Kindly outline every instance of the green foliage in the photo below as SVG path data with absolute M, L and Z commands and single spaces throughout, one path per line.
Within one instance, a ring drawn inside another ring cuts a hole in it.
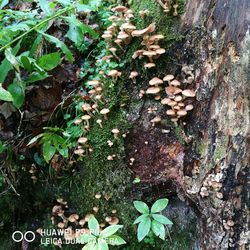
M 47 127 L 43 129 L 47 130 L 45 132 L 38 135 L 31 140 L 28 144 L 28 146 L 38 141 L 42 144 L 42 151 L 44 159 L 47 163 L 52 159 L 56 152 L 58 152 L 62 157 L 67 158 L 69 154 L 69 144 L 66 139 L 61 136 L 60 133 L 62 133 L 62 130 L 57 128 L 51 128 Z
M 87 244 L 81 249 L 86 250 L 94 250 L 92 249 L 101 250 L 107 250 L 109 249 L 108 245 L 117 246 L 122 245 L 127 243 L 119 236 L 114 234 L 124 226 L 120 225 L 112 225 L 107 227 L 102 231 L 100 232 L 99 228 L 99 224 L 97 220 L 96 220 L 94 216 L 91 216 L 88 222 L 88 227 L 90 231 L 90 234 L 84 234 L 80 236 L 80 242 L 83 244 Z
M 168 199 L 158 199 L 152 206 L 150 210 L 148 206 L 145 202 L 139 201 L 134 201 L 134 206 L 138 212 L 139 211 L 142 214 L 134 221 L 134 225 L 139 223 L 137 230 L 137 238 L 140 243 L 150 232 L 150 230 L 158 237 L 163 240 L 165 240 L 165 229 L 164 225 L 172 225 L 173 223 L 166 217 L 160 214 L 156 214 L 158 213 L 165 209 L 168 204 Z
M 0 83 L 5 83 L 7 76 L 11 70 L 15 70 L 15 77 L 9 87 L 8 91 L 1 86 L 0 100 L 13 102 L 14 107 L 21 108 L 25 99 L 26 86 L 45 79 L 49 76 L 49 72 L 59 65 L 63 58 L 60 51 L 64 54 L 66 59 L 71 63 L 75 60 L 73 53 L 62 39 L 49 34 L 50 28 L 56 18 L 61 20 L 62 24 L 68 28 L 66 36 L 72 44 L 82 53 L 85 35 L 88 34 L 94 39 L 98 38 L 97 33 L 90 27 L 77 18 L 76 14 L 83 6 L 88 7 L 90 11 L 97 9 L 101 3 L 98 1 L 91 1 L 87 4 L 82 4 L 81 1 L 61 0 L 50 2 L 46 0 L 38 0 L 39 8 L 38 10 L 28 13 L 25 11 L 16 11 L 9 9 L 0 10 L 0 19 L 4 19 L 0 24 L 0 53 L 4 52 L 5 58 L 0 64 Z M 38 44 L 46 45 L 46 41 L 54 45 L 50 51 L 44 53 L 46 50 Z M 29 45 L 28 36 L 33 35 L 34 43 Z M 9 1 L 1 1 L 0 8 L 6 5 Z M 43 52 L 43 55 L 37 56 L 39 50 Z M 38 14 L 40 9 L 46 16 Z M 16 43 L 15 47 L 10 47 Z M 22 53 L 19 52 L 22 47 Z

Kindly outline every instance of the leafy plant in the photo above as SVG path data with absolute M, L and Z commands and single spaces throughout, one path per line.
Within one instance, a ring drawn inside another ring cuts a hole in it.
M 80 242 L 83 244 L 87 244 L 81 249 L 84 250 L 108 250 L 110 245 L 116 246 L 126 244 L 126 242 L 119 236 L 115 235 L 116 232 L 124 226 L 120 225 L 112 225 L 106 228 L 102 231 L 100 233 L 100 228 L 98 222 L 94 216 L 91 216 L 88 222 L 88 227 L 90 231 L 90 234 L 82 234 L 80 237 Z
M 139 242 L 143 240 L 150 232 L 151 229 L 152 231 L 155 235 L 163 240 L 165 239 L 165 226 L 163 225 L 172 225 L 173 223 L 166 217 L 158 213 L 165 209 L 168 204 L 168 199 L 158 199 L 152 206 L 150 210 L 148 206 L 145 202 L 139 201 L 134 201 L 133 203 L 136 210 L 143 214 L 139 216 L 134 222 L 134 224 L 138 224 L 139 223 L 137 230 L 137 237 Z
M 48 163 L 52 158 L 55 154 L 57 152 L 62 156 L 67 159 L 69 152 L 69 145 L 66 139 L 62 137 L 62 136 L 58 134 L 64 132 L 60 129 L 58 128 L 54 128 L 46 127 L 45 126 L 46 132 L 40 134 L 34 137 L 28 144 L 28 146 L 38 141 L 42 144 L 42 149 L 44 160 Z

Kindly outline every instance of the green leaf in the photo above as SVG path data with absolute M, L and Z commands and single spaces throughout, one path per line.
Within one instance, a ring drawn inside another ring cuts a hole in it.
M 83 244 L 89 243 L 96 240 L 96 237 L 94 235 L 88 234 L 81 234 L 79 238 L 82 245 Z
M 29 52 L 29 56 L 32 57 L 33 57 L 37 50 L 40 45 L 41 45 L 43 37 L 42 34 L 38 34 L 38 35 L 34 41 L 31 48 Z
M 135 208 L 141 213 L 144 214 L 149 214 L 149 208 L 146 203 L 145 203 L 141 201 L 134 201 L 133 203 Z
M 162 215 L 156 214 L 152 214 L 153 219 L 154 219 L 159 222 L 163 224 L 172 225 L 173 223 L 166 217 Z
M 9 0 L 0 0 L 0 9 L 1 9 L 6 6 L 9 2 Z
M 56 52 L 55 53 L 51 53 L 46 55 L 44 55 L 38 59 L 37 64 L 42 68 L 45 70 L 49 71 L 53 69 L 59 65 L 61 60 L 60 53 Z
M 99 224 L 95 217 L 93 216 L 91 216 L 88 222 L 88 227 L 92 234 L 96 235 L 97 237 L 99 234 Z
M 97 242 L 91 242 L 89 243 L 82 248 L 82 250 L 98 250 L 96 243 Z
M 98 239 L 98 250 L 108 250 L 109 248 L 107 242 L 103 239 Z
M 44 136 L 44 133 L 42 133 L 32 138 L 27 145 L 28 146 L 29 146 L 34 143 L 40 138 Z
M 156 236 L 162 238 L 160 239 L 165 240 L 165 228 L 163 224 L 158 222 L 159 221 L 154 220 L 153 219 L 152 224 L 151 226 L 152 230 Z
M 49 75 L 45 72 L 41 73 L 37 72 L 34 72 L 30 74 L 28 78 L 27 78 L 25 82 L 28 83 L 26 84 L 32 83 L 43 80 L 49 77 Z
M 12 52 L 11 48 L 7 48 L 5 51 L 5 55 L 6 59 L 10 62 L 13 67 L 15 67 L 18 72 L 20 71 L 19 64 L 19 63 L 16 58 L 14 54 Z
M 69 154 L 68 153 L 68 148 L 64 147 L 60 149 L 59 148 L 59 153 L 65 158 L 67 158 Z
M 15 79 L 13 83 L 9 85 L 8 90 L 11 94 L 13 98 L 13 103 L 16 108 L 20 108 L 23 104 L 25 99 L 25 84 L 22 82 L 16 80 Z
M 32 69 L 33 71 L 32 60 L 30 60 L 30 58 L 26 56 L 22 56 L 21 55 L 20 60 L 23 66 L 23 68 L 29 71 L 32 71 Z
M 74 60 L 73 56 L 71 52 L 65 44 L 61 41 L 55 37 L 42 32 L 40 32 L 45 38 L 47 40 L 52 43 L 54 43 L 56 47 L 61 49 L 64 54 L 65 54 L 67 59 L 71 62 L 75 61 Z
M 164 209 L 165 209 L 168 204 L 168 199 L 160 199 L 158 200 L 153 204 L 151 209 L 151 213 L 155 213 L 160 212 Z
M 116 246 L 126 244 L 126 240 L 125 242 L 121 237 L 116 235 L 111 235 L 113 236 L 108 236 L 110 237 L 106 238 L 107 243 L 110 245 L 118 245 Z
M 142 221 L 140 223 L 137 230 L 137 237 L 139 242 L 141 242 L 148 234 L 150 230 L 151 226 L 151 221 L 149 217 L 146 218 Z
M 1 82 L 0 85 L 0 100 L 5 101 L 13 101 L 13 97 L 12 97 L 11 93 L 3 88 Z
M 141 215 L 135 220 L 133 224 L 135 224 L 139 223 L 145 219 L 145 218 L 149 216 L 149 214 L 143 214 Z
M 106 228 L 100 233 L 100 237 L 105 238 L 110 236 L 117 232 L 117 231 L 124 226 L 121 225 L 112 225 Z
M 39 5 L 43 12 L 48 16 L 52 14 L 52 11 L 50 7 L 50 1 L 46 0 L 39 0 Z
M 50 144 L 50 141 L 45 141 L 43 144 L 42 148 L 43 150 L 43 155 L 46 162 L 48 163 L 54 155 L 56 151 L 56 148 Z

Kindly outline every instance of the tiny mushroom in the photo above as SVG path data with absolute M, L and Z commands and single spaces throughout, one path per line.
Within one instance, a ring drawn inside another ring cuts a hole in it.
M 136 83 L 136 77 L 138 76 L 138 72 L 134 71 L 133 70 L 130 74 L 129 78 L 132 79 L 133 83 Z
M 186 89 L 182 91 L 182 95 L 186 97 L 195 97 L 195 91 L 188 89 Z
M 111 132 L 114 134 L 115 139 L 116 138 L 118 138 L 118 134 L 120 133 L 119 129 L 115 128 L 114 129 L 113 128 Z
M 102 109 L 100 112 L 103 116 L 104 114 L 104 118 L 107 119 L 107 114 L 111 111 L 107 108 Z
M 154 87 L 149 87 L 146 91 L 147 94 L 157 94 L 162 90 L 158 87 L 156 86 Z
M 69 216 L 68 219 L 70 222 L 74 223 L 78 223 L 77 220 L 79 219 L 79 215 L 75 214 L 73 214 Z
M 167 75 L 163 78 L 163 81 L 168 81 L 166 82 L 170 83 L 170 81 L 174 79 L 174 75 L 169 74 Z
M 108 76 L 111 76 L 113 81 L 116 82 L 118 78 L 119 77 L 120 77 L 122 73 L 116 70 L 111 70 L 108 74 Z
M 85 137 L 81 137 L 78 139 L 78 143 L 80 144 L 84 144 L 89 140 Z
M 96 199 L 100 199 L 102 195 L 100 193 L 96 193 L 95 196 Z
M 185 109 L 186 111 L 190 111 L 193 110 L 193 106 L 194 105 L 190 104 L 186 106 Z
M 155 117 L 150 121 L 153 125 L 154 127 L 156 123 L 160 123 L 161 121 L 161 117 L 157 116 Z
M 149 85 L 154 86 L 158 86 L 158 85 L 163 83 L 163 82 L 160 78 L 156 77 L 155 77 L 149 81 Z
M 97 119 L 96 121 L 99 125 L 102 129 L 102 120 L 101 119 Z
M 150 24 L 147 28 L 146 28 L 142 30 L 135 30 L 132 32 L 132 36 L 137 37 L 142 36 L 146 34 L 151 33 L 155 30 L 156 26 L 155 23 Z
M 154 63 L 148 63 L 144 65 L 144 68 L 147 68 L 145 69 L 150 68 L 148 69 L 155 67 L 157 65 Z
M 119 223 L 119 219 L 116 217 L 112 217 L 111 221 L 107 222 L 111 225 L 117 225 Z

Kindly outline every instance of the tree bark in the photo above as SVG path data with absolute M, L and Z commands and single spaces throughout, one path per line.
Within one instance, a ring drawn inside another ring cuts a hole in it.
M 150 115 L 147 111 L 153 104 L 146 100 L 142 105 L 132 112 L 130 119 L 134 126 L 128 138 L 127 153 L 129 158 L 135 158 L 132 169 L 140 177 L 142 182 L 157 185 L 163 182 L 169 182 L 169 192 L 176 192 L 180 198 L 188 202 L 190 206 L 194 208 L 198 217 L 198 237 L 196 249 L 208 250 L 215 249 L 221 250 L 228 249 L 250 249 L 249 208 L 249 171 L 250 161 L 249 132 L 250 54 L 250 0 L 188 0 L 185 12 L 182 16 L 179 27 L 179 32 L 184 35 L 184 39 L 175 49 L 179 64 L 193 65 L 195 73 L 195 79 L 194 86 L 197 90 L 195 108 L 191 116 L 186 119 L 186 125 L 181 132 L 188 143 L 183 146 L 171 127 L 165 126 L 164 130 L 169 129 L 170 133 L 162 134 L 162 127 L 156 126 L 152 129 L 150 122 Z M 161 107 L 157 106 L 157 112 L 161 113 Z M 208 195 L 204 194 L 205 189 Z

